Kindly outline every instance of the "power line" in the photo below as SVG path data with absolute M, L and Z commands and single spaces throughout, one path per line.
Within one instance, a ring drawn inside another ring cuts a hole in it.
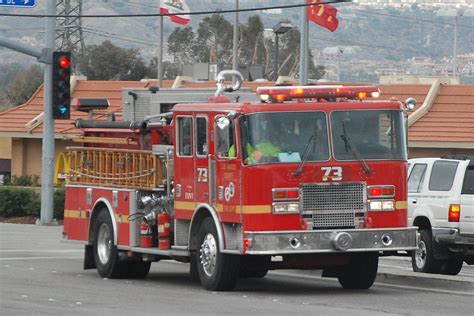
M 314 5 L 305 3 L 303 4 L 281 5 L 275 6 L 271 6 L 252 8 L 233 9 L 223 10 L 203 11 L 199 11 L 179 13 L 170 13 L 166 14 L 158 13 L 132 14 L 122 14 L 100 15 L 84 15 L 68 16 L 70 17 L 93 18 L 115 18 L 138 17 L 152 17 L 190 15 L 201 15 L 220 14 L 240 12 L 248 12 L 269 10 L 280 9 L 286 9 L 304 7 L 310 6 Z M 52 17 L 56 18 L 61 17 L 67 17 L 64 15 L 52 15 L 30 14 L 2 13 L 0 13 L 0 16 L 24 17 L 41 18 Z M 317 4 L 331 4 L 344 3 L 351 2 L 351 0 L 330 0 L 328 1 L 320 2 Z
M 414 21 L 424 23 L 428 23 L 444 25 L 454 26 L 454 23 L 445 22 L 430 20 L 412 17 L 401 16 L 390 14 L 371 11 L 358 9 L 353 9 L 353 11 L 375 15 L 390 17 L 400 19 Z M 474 29 L 474 26 L 465 25 L 461 24 L 458 24 L 458 27 L 469 28 L 470 28 Z
M 137 38 L 131 38 L 112 33 L 95 29 L 93 28 L 87 27 L 83 27 L 84 32 L 100 36 L 109 38 L 113 38 L 125 41 L 130 42 L 136 43 L 144 45 L 148 47 L 156 47 L 157 45 L 149 43 L 151 42 Z
M 345 40 L 341 41 L 350 44 L 360 46 L 375 48 L 380 49 L 395 50 L 403 52 L 416 53 L 418 54 L 423 52 L 417 50 L 405 49 L 398 47 L 391 47 L 382 45 L 378 45 L 367 43 Z M 313 39 L 316 39 L 335 43 L 333 42 L 340 41 L 330 38 L 320 37 L 318 36 L 310 35 L 309 37 Z

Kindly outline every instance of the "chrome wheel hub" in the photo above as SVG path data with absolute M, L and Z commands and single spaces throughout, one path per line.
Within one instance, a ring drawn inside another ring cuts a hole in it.
M 415 261 L 418 268 L 421 269 L 425 266 L 426 262 L 426 258 L 427 252 L 426 245 L 423 240 L 418 243 L 418 247 L 415 252 Z
M 210 277 L 214 274 L 216 266 L 217 256 L 217 244 L 215 239 L 212 234 L 207 234 L 204 239 L 200 249 L 200 259 L 201 265 L 206 275 Z
M 110 258 L 112 243 L 111 235 L 109 227 L 107 224 L 104 223 L 100 226 L 97 238 L 97 251 L 99 259 L 102 264 L 107 264 Z

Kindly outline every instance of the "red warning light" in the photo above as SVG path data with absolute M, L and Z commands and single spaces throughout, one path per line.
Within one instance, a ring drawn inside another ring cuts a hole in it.
M 71 64 L 71 60 L 67 57 L 66 56 L 62 56 L 59 60 L 59 66 L 64 69 L 67 68 L 69 68 Z

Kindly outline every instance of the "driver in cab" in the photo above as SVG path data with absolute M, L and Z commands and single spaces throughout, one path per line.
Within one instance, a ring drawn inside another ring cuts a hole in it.
M 280 148 L 275 145 L 270 141 L 269 132 L 269 128 L 267 125 L 267 129 L 263 129 L 263 127 L 259 127 L 255 129 L 252 135 L 251 143 L 247 143 L 247 153 L 248 157 L 244 161 L 245 164 L 255 164 L 261 162 L 269 161 L 273 161 L 277 158 Z

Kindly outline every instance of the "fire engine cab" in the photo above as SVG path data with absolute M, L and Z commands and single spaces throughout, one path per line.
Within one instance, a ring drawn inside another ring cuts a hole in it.
M 345 289 L 368 289 L 376 278 L 379 256 L 415 249 L 418 237 L 416 227 L 407 227 L 407 152 L 404 104 L 398 101 L 381 101 L 374 99 L 381 93 L 375 86 L 279 86 L 258 88 L 256 94 L 261 102 L 231 102 L 225 91 L 236 90 L 241 84 L 239 73 L 229 72 L 237 78 L 233 88 L 225 87 L 223 78 L 227 73 L 219 76 L 217 92 L 207 102 L 175 104 L 169 112 L 151 115 L 139 122 L 78 120 L 75 126 L 83 128 L 85 147 L 70 147 L 67 153 L 69 169 L 66 187 L 64 234 L 65 239 L 83 241 L 85 245 L 84 268 L 96 268 L 102 277 L 143 278 L 147 276 L 152 261 L 173 260 L 190 263 L 190 275 L 208 290 L 229 290 L 243 277 L 263 277 L 271 269 L 323 269 L 323 276 L 336 277 Z

